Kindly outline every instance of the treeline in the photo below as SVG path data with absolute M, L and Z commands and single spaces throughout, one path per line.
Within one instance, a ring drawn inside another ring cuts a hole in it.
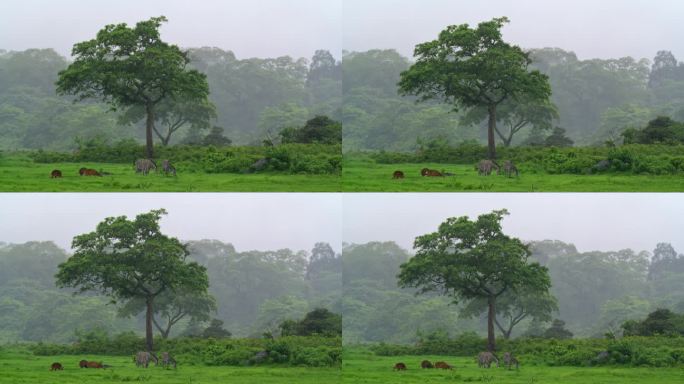
M 265 332 L 275 336 L 281 335 L 281 324 L 287 320 L 300 321 L 317 308 L 325 308 L 335 313 L 341 312 L 341 259 L 327 243 L 317 243 L 311 252 L 290 250 L 237 252 L 232 245 L 213 240 L 189 241 L 190 257 L 206 267 L 210 283 L 209 292 L 215 301 L 215 308 L 204 321 L 194 319 L 190 314 L 177 322 L 170 331 L 170 336 L 202 336 L 202 332 L 213 326 L 218 330 L 226 329 L 235 337 L 262 337 Z M 107 298 L 95 294 L 74 296 L 71 291 L 56 288 L 54 276 L 58 266 L 70 256 L 52 242 L 29 242 L 24 244 L 1 244 L 0 249 L 0 343 L 24 341 L 65 342 L 74 341 L 93 331 L 111 335 L 127 331 L 136 332 L 143 328 L 144 320 L 141 315 L 126 319 L 125 306 L 111 304 Z M 165 319 L 157 318 L 163 324 Z
M 684 255 L 679 254 L 667 243 L 659 243 L 653 252 L 638 252 L 628 249 L 611 252 L 579 252 L 572 244 L 548 240 L 529 243 L 533 259 L 548 267 L 552 285 L 550 292 L 557 302 L 558 309 L 543 321 L 534 319 L 532 307 L 525 308 L 531 313 L 512 330 L 512 337 L 525 336 L 543 337 L 545 333 L 582 337 L 603 337 L 607 334 L 614 336 L 638 333 L 627 331 L 621 326 L 630 320 L 642 321 L 650 313 L 660 308 L 667 308 L 677 313 L 684 313 Z M 446 338 L 469 332 L 482 333 L 485 328 L 485 315 L 470 312 L 465 302 L 455 306 L 447 297 L 424 295 L 416 296 L 414 290 L 397 288 L 398 267 L 412 256 L 392 242 L 384 243 L 373 242 L 359 245 L 347 245 L 343 250 L 343 293 L 344 340 L 348 343 L 370 342 L 411 343 L 433 337 Z M 506 322 L 505 314 L 500 314 L 501 324 Z
M 169 144 L 188 143 L 201 143 L 209 136 L 208 143 L 229 140 L 238 145 L 251 144 L 261 145 L 264 139 L 275 139 L 283 128 L 304 126 L 306 121 L 322 114 L 339 121 L 341 100 L 341 64 L 327 51 L 317 51 L 310 60 L 287 57 L 239 59 L 231 52 L 215 48 L 190 48 L 191 66 L 206 74 L 210 89 L 210 101 L 215 105 L 215 117 L 209 125 L 184 124 L 171 138 Z M 76 139 L 83 141 L 95 138 L 112 143 L 128 138 L 142 140 L 145 131 L 140 124 L 127 125 L 127 116 L 118 112 L 113 112 L 104 104 L 93 102 L 72 103 L 71 98 L 56 96 L 55 83 L 59 71 L 67 68 L 68 60 L 51 49 L 32 49 L 20 52 L 0 51 L 0 149 L 31 149 L 68 150 L 77 148 Z
M 556 107 L 558 116 L 549 123 L 535 127 L 534 121 L 539 118 L 540 111 L 530 110 L 529 117 L 512 141 L 513 145 L 545 142 L 547 138 L 563 132 L 554 128 L 561 128 L 576 145 L 620 144 L 623 140 L 623 132 L 630 128 L 642 128 L 658 116 L 666 116 L 678 121 L 684 121 L 684 66 L 668 51 L 659 51 L 652 63 L 645 59 L 637 60 L 632 58 L 579 60 L 574 53 L 557 48 L 529 49 L 534 67 L 548 75 L 552 91 L 551 100 Z M 415 105 L 414 98 L 398 96 L 397 87 L 400 73 L 408 69 L 411 61 L 392 50 L 373 50 L 365 52 L 347 52 L 342 61 L 344 99 L 343 108 L 344 150 L 381 149 L 393 151 L 413 151 L 421 142 L 442 139 L 453 145 L 469 140 L 484 141 L 486 133 L 485 122 L 462 112 L 450 112 L 450 107 L 436 102 Z M 499 121 L 502 126 L 510 122 Z

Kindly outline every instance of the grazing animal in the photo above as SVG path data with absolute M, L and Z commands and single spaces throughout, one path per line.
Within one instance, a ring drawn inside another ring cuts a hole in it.
M 398 170 L 393 173 L 393 179 L 403 179 L 405 176 L 403 172 L 399 170 Z
M 505 352 L 503 356 L 503 358 L 504 366 L 508 368 L 509 370 L 511 369 L 514 364 L 517 370 L 519 367 L 519 363 L 517 359 L 509 352 Z
M 497 367 L 499 367 L 499 362 L 497 358 L 495 357 L 493 353 L 489 352 L 481 352 L 478 356 L 478 366 L 481 368 L 490 368 L 492 362 L 496 362 Z
M 143 173 L 143 175 L 146 175 L 152 170 L 156 171 L 156 164 L 153 160 L 149 159 L 139 159 L 135 161 L 135 165 L 136 173 Z
M 174 175 L 172 176 L 176 176 L 176 170 L 174 166 L 172 165 L 171 164 L 169 160 L 163 160 L 162 163 L 162 171 L 163 171 L 165 175 L 172 174 Z
M 79 363 L 79 367 L 82 368 L 87 368 L 88 363 L 89 362 L 85 360 L 81 360 Z
M 445 362 L 441 361 L 435 363 L 434 367 L 440 369 L 445 369 L 451 370 L 453 369 L 451 365 L 450 365 Z
M 434 366 L 431 362 L 427 360 L 423 360 L 421 363 L 421 368 L 425 369 L 429 369 L 434 368 Z
M 503 167 L 503 172 L 506 177 L 511 177 L 515 172 L 515 176 L 518 177 L 519 173 L 517 167 L 510 160 L 506 160 L 504 163 Z M 501 170 L 500 168 L 498 172 L 500 174 Z
M 139 351 L 141 352 L 137 352 L 135 359 L 136 367 L 143 367 L 148 368 L 151 355 L 149 352 Z
M 79 174 L 82 176 L 102 176 L 100 173 L 93 169 L 91 169 L 83 167 L 79 169 Z
M 478 175 L 483 176 L 489 176 L 494 169 L 498 171 L 500 167 L 492 160 L 481 160 L 478 164 L 476 169 L 478 170 Z
M 423 176 L 434 177 L 439 177 L 443 176 L 443 174 L 436 170 L 432 170 L 427 168 L 423 168 L 421 171 L 421 175 Z
M 88 361 L 87 364 L 86 368 L 104 368 L 101 362 Z
M 394 370 L 400 371 L 401 370 L 406 370 L 407 368 L 405 364 L 400 362 L 398 363 L 396 363 L 393 369 Z
M 56 362 L 52 364 L 50 370 L 51 371 L 63 370 L 63 365 L 58 362 Z
M 56 169 L 51 172 L 51 178 L 61 178 L 62 176 L 62 172 L 59 170 Z
M 173 365 L 174 368 L 176 368 L 176 363 L 175 359 L 172 358 L 168 352 L 162 352 L 161 355 L 161 362 L 162 366 L 166 368 L 170 365 Z

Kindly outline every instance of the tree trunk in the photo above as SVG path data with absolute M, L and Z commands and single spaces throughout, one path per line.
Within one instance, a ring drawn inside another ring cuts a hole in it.
M 496 157 L 495 131 L 496 129 L 496 105 L 493 104 L 488 107 L 488 155 L 489 159 L 494 160 Z
M 146 344 L 148 353 L 153 351 L 153 298 L 149 296 L 146 300 Z
M 488 328 L 487 326 L 488 337 L 487 350 L 491 352 L 495 352 L 496 348 L 495 341 L 495 333 L 494 322 L 496 314 L 495 311 L 495 297 L 491 295 L 488 299 Z
M 152 104 L 147 104 L 146 107 L 146 150 L 148 159 L 153 159 L 153 133 L 155 118 L 154 112 L 154 108 Z

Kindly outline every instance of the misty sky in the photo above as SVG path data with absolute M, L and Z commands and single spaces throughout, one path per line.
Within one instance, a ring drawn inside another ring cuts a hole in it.
M 122 0 L 112 1 L 58 0 L 1 0 L 0 5 L 0 49 L 11 50 L 24 50 L 28 48 L 53 48 L 63 55 L 69 55 L 74 43 L 94 38 L 97 32 L 105 25 L 124 22 L 132 26 L 138 21 L 162 14 L 170 20 L 161 29 L 163 39 L 183 47 L 213 46 L 234 52 L 238 58 L 290 56 L 311 58 L 316 49 L 328 49 L 337 57 L 341 57 L 341 0 L 158 0 Z
M 483 194 L 457 193 L 448 194 L 422 193 L 394 193 L 390 194 L 345 194 L 343 198 L 344 211 L 343 238 L 346 243 L 365 243 L 371 241 L 394 241 L 404 248 L 412 251 L 413 241 L 416 236 L 436 231 L 440 223 L 449 217 L 468 216 L 475 220 L 477 215 L 506 207 L 510 214 L 503 220 L 503 228 L 506 233 L 526 241 L 552 239 L 575 244 L 580 252 L 595 250 L 608 251 L 628 248 L 652 252 L 658 242 L 670 242 L 678 252 L 684 253 L 684 196 L 680 194 L 617 194 L 607 193 L 591 194 L 587 193 L 571 194 L 549 193 L 487 193 Z
M 684 60 L 684 2 L 677 0 L 580 0 L 569 1 L 547 0 L 394 0 L 343 0 L 343 48 L 352 51 L 363 51 L 374 48 L 394 48 L 404 55 L 411 58 L 415 44 L 436 39 L 439 32 L 449 25 L 468 23 L 472 26 L 495 17 L 507 16 L 512 21 L 503 30 L 505 39 L 526 48 L 558 47 L 576 52 L 580 59 L 597 58 L 614 58 L 626 56 L 652 59 L 658 50 L 671 50 L 680 61 Z
M 161 219 L 162 231 L 182 240 L 214 239 L 233 244 L 238 251 L 257 250 L 273 250 L 285 248 L 310 251 L 317 241 L 328 242 L 337 252 L 341 249 L 341 195 L 322 193 L 311 194 L 301 193 L 238 193 L 226 194 L 204 193 L 44 193 L 32 193 L 12 194 L 5 193 L 0 200 L 0 242 L 20 243 L 33 240 L 47 241 L 51 240 L 68 250 L 74 236 L 95 230 L 96 225 L 106 217 L 124 215 L 134 219 L 137 214 L 164 207 L 169 213 Z

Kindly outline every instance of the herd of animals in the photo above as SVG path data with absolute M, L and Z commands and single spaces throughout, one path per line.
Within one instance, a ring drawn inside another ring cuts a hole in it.
M 153 171 L 157 172 L 157 165 L 155 161 L 151 159 L 139 159 L 135 161 L 134 165 L 136 173 L 142 173 L 143 175 L 147 175 Z M 84 176 L 99 176 L 97 177 L 112 175 L 108 172 L 98 171 L 97 170 L 83 167 L 79 169 L 79 175 Z M 171 175 L 176 176 L 176 168 L 171 164 L 169 160 L 162 160 L 161 172 L 165 175 Z M 62 178 L 63 175 L 61 170 L 56 169 L 51 172 L 51 178 Z
M 499 360 L 493 352 L 481 352 L 477 357 L 478 367 L 483 368 L 490 368 L 493 362 L 498 367 L 500 367 Z M 438 369 L 453 370 L 454 367 L 445 362 L 441 361 L 434 363 L 434 364 L 428 360 L 423 360 L 421 363 L 421 369 Z M 505 352 L 502 358 L 504 366 L 505 367 L 510 370 L 514 365 L 517 370 L 519 367 L 519 361 L 509 352 Z M 399 371 L 403 371 L 407 370 L 407 366 L 404 362 L 399 362 L 394 365 L 393 370 Z
M 133 358 L 133 361 L 137 367 L 141 367 L 148 368 L 150 362 L 154 362 L 156 365 L 160 365 L 165 368 L 170 367 L 176 368 L 177 364 L 176 360 L 167 352 L 162 352 L 159 358 L 154 353 L 141 351 L 136 354 Z M 103 369 L 112 367 L 109 365 L 105 365 L 101 362 L 82 360 L 79 363 L 79 368 L 99 368 Z M 50 371 L 60 371 L 65 369 L 62 364 L 58 362 L 54 362 L 50 367 Z
M 480 176 L 489 176 L 495 169 L 498 174 L 504 174 L 506 177 L 519 176 L 519 171 L 512 161 L 508 160 L 505 161 L 502 166 L 498 164 L 493 160 L 481 160 L 475 167 L 475 168 Z M 423 168 L 421 171 L 421 176 L 428 177 L 436 177 L 455 176 L 455 174 L 447 172 L 435 170 L 427 168 Z M 405 179 L 404 171 L 398 170 L 393 173 L 393 179 Z

